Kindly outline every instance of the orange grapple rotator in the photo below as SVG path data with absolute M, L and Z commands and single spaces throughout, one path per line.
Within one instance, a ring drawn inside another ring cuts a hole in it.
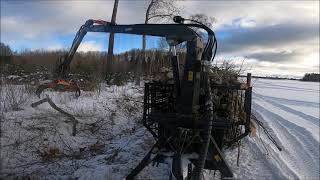
M 62 79 L 59 79 L 55 80 L 51 81 L 53 82 L 42 84 L 39 86 L 38 87 L 36 91 L 36 95 L 40 98 L 40 94 L 46 89 L 52 89 L 56 91 L 75 91 L 75 93 L 76 97 L 80 96 L 80 89 L 76 82 L 72 81 L 67 81 Z

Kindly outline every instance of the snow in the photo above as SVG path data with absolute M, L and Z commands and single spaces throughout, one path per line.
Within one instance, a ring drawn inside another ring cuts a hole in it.
M 16 75 L 10 75 L 6 77 L 9 79 L 13 79 L 20 78 L 20 76 Z
M 301 179 L 319 179 L 320 172 L 319 167 L 319 94 L 319 83 L 305 82 L 286 80 L 268 80 L 256 79 L 253 86 L 254 91 L 253 98 L 253 109 L 272 130 L 284 150 L 281 152 L 274 151 L 273 153 L 280 159 L 271 161 L 274 166 L 285 167 L 293 172 L 295 176 Z
M 31 103 L 39 100 L 35 95 L 31 95 L 27 102 L 23 106 L 23 110 L 19 111 L 10 111 L 6 112 L 2 111 L 1 126 L 1 175 L 6 177 L 14 175 L 19 176 L 28 176 L 32 179 L 54 179 L 58 177 L 66 180 L 70 177 L 84 179 L 90 176 L 94 179 L 105 179 L 105 176 L 117 178 L 120 175 L 111 175 L 109 171 L 125 171 L 120 173 L 121 177 L 125 176 L 133 165 L 140 158 L 141 160 L 152 144 L 146 141 L 153 142 L 151 135 L 146 132 L 141 123 L 142 107 L 142 103 L 131 101 L 128 97 L 133 98 L 134 101 L 142 101 L 142 96 L 143 88 L 137 87 L 133 87 L 130 83 L 125 86 L 119 87 L 102 84 L 101 92 L 82 92 L 82 96 L 76 98 L 73 93 L 52 92 L 48 91 L 41 95 L 41 99 L 47 95 L 62 109 L 74 115 L 76 119 L 80 122 L 77 126 L 78 132 L 76 136 L 71 136 L 71 123 L 68 123 L 68 118 L 53 109 L 46 103 L 42 104 L 35 108 L 30 107 Z M 41 160 L 41 154 L 51 148 L 57 148 L 63 153 L 64 157 L 46 161 Z M 121 151 L 114 158 L 117 163 L 109 165 L 104 171 L 102 166 L 107 166 L 108 161 L 104 160 L 120 149 Z M 102 153 L 96 153 L 89 150 L 88 148 L 95 144 L 103 145 Z M 129 153 L 135 153 L 137 159 L 128 158 L 131 157 Z M 82 154 L 78 151 L 84 147 L 87 149 Z M 68 157 L 77 155 L 81 157 L 77 159 Z M 3 88 L 3 92 L 15 90 Z M 131 148 L 139 150 L 138 152 L 132 151 Z M 97 122 L 95 126 L 91 126 L 95 122 Z M 120 158 L 124 159 L 122 163 Z
M 30 107 L 31 103 L 40 100 L 33 94 L 28 94 L 28 101 L 21 105 L 23 110 L 17 111 L 5 111 L 1 108 L 1 168 L 0 177 L 5 179 L 25 176 L 36 179 L 122 179 L 137 165 L 150 149 L 155 141 L 147 130 L 141 124 L 142 115 L 143 87 L 138 87 L 129 83 L 123 86 L 109 86 L 102 83 L 100 91 L 88 92 L 81 92 L 81 96 L 77 99 L 73 93 L 45 91 L 41 98 L 49 96 L 59 107 L 73 115 L 80 122 L 77 126 L 77 136 L 71 136 L 72 126 L 68 118 L 53 109 L 46 103 L 42 104 L 35 108 Z M 237 147 L 224 149 L 225 157 L 237 179 L 319 179 L 320 172 L 319 165 L 319 83 L 304 82 L 288 80 L 253 79 L 253 112 L 258 119 L 264 123 L 284 151 L 279 151 L 268 139 L 261 129 L 257 129 L 257 136 L 247 137 L 241 141 L 239 168 L 237 164 Z M 166 161 L 167 164 L 160 164 L 159 167 L 148 166 L 139 174 L 138 179 L 168 179 L 171 167 L 170 161 Z M 48 159 L 47 160 L 40 156 L 51 148 L 60 149 L 61 157 Z M 206 179 L 219 179 L 219 172 L 214 177 L 213 172 L 206 171 L 204 174 Z M 96 152 L 89 148 L 94 146 L 100 147 Z M 2 92 L 14 90 L 2 88 Z M 0 98 L 0 107 L 4 103 Z

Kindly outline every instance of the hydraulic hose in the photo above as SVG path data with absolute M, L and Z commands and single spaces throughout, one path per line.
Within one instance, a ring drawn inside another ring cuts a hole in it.
M 213 113 L 212 95 L 211 94 L 210 80 L 209 79 L 207 75 L 206 77 L 206 81 L 207 79 L 208 84 L 206 88 L 207 89 L 207 93 L 209 96 L 207 99 L 206 104 L 209 108 L 207 110 L 207 115 L 205 116 L 205 120 L 207 120 L 207 125 L 203 132 L 203 143 L 200 150 L 199 157 L 194 170 L 193 175 L 193 180 L 201 180 L 202 172 L 202 171 L 204 168 L 210 142 L 210 138 L 212 129 Z
M 217 45 L 217 40 L 214 32 L 208 27 L 202 23 L 198 21 L 190 19 L 185 19 L 179 16 L 176 16 L 174 19 L 175 22 L 178 23 L 182 23 L 187 20 L 188 21 L 190 21 L 195 23 L 197 24 L 185 24 L 188 26 L 201 28 L 205 30 L 208 34 L 208 40 L 204 49 L 204 50 L 203 54 L 202 59 L 211 61 L 215 58 L 218 44 Z M 211 52 L 210 58 L 204 56 L 208 55 L 208 50 L 212 50 L 213 48 L 214 46 L 214 50 L 213 55 Z

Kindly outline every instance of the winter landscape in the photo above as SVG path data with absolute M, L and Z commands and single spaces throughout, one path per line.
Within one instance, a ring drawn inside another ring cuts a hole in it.
M 263 180 L 320 180 L 320 81 L 319 58 L 319 1 L 283 1 L 279 2 L 265 1 L 198 1 L 156 0 L 134 1 L 117 0 L 107 1 L 17 1 L 1 0 L 0 77 L 0 180 L 134 180 L 216 180 L 220 179 Z

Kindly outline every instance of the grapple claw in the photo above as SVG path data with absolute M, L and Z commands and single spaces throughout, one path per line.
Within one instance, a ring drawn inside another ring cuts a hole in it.
M 80 96 L 80 91 L 81 93 L 79 86 L 73 81 L 68 81 L 70 82 L 60 79 L 56 80 L 53 80 L 52 82 L 39 85 L 36 91 L 36 95 L 40 98 L 41 93 L 46 89 L 52 89 L 56 91 L 75 91 L 75 96 L 78 97 Z
M 45 84 L 41 84 L 43 85 L 39 85 L 37 88 L 36 92 L 35 92 L 38 97 L 39 99 L 40 97 L 40 96 L 43 91 L 44 90 L 48 88 Z

